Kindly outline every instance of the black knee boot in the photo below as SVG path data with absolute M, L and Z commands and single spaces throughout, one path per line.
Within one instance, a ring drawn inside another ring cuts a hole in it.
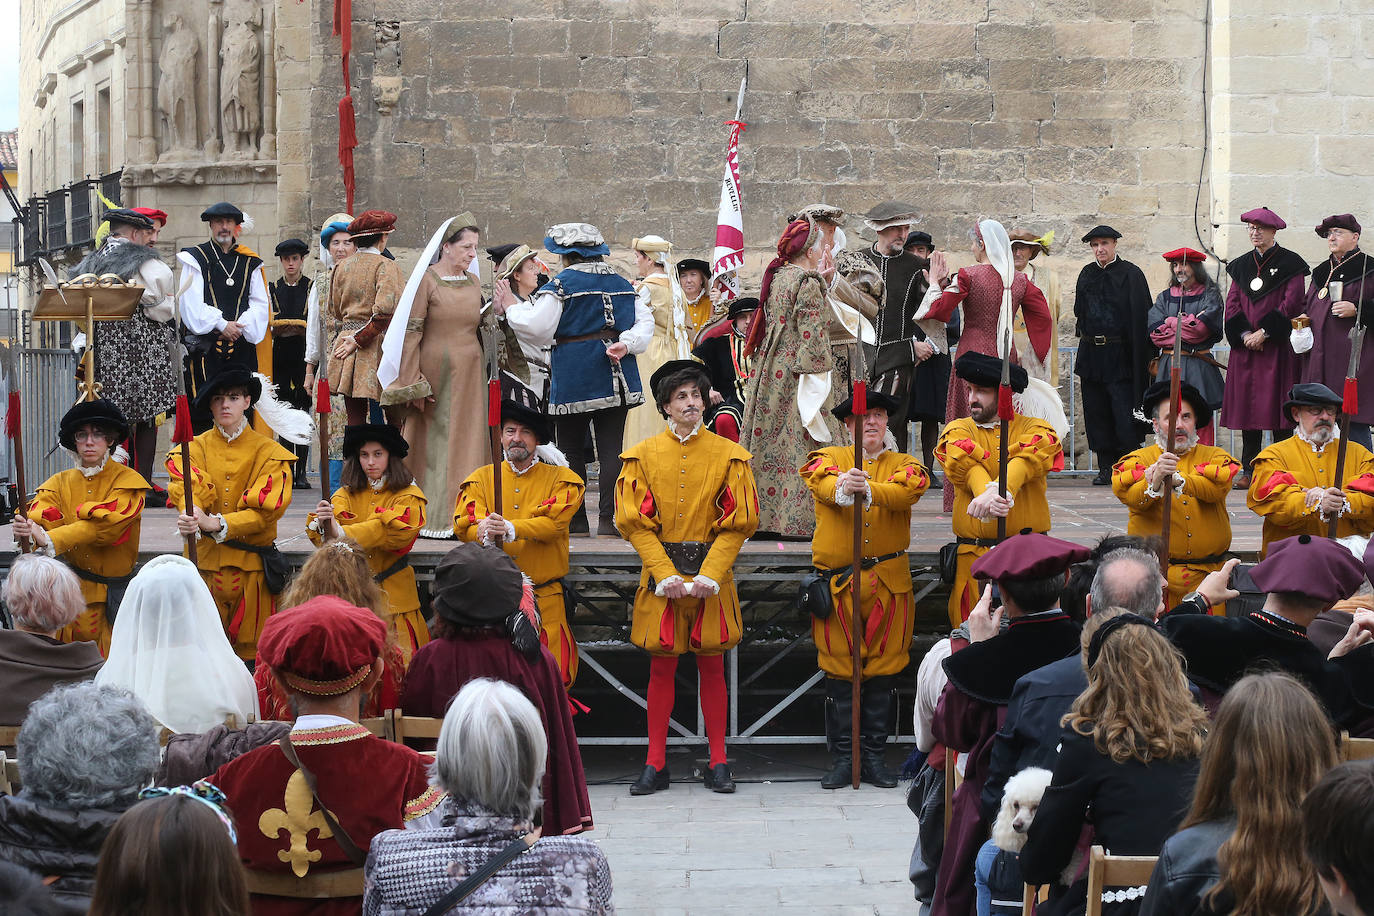
M 852 684 L 848 681 L 828 677 L 824 680 L 826 692 L 824 712 L 827 748 L 831 756 L 831 767 L 822 778 L 821 784 L 824 789 L 836 789 L 851 784 L 852 774 Z
M 898 777 L 885 767 L 884 756 L 895 706 L 895 691 L 889 678 L 879 677 L 864 682 L 862 686 L 861 703 L 861 781 L 880 787 L 889 788 L 898 785 Z

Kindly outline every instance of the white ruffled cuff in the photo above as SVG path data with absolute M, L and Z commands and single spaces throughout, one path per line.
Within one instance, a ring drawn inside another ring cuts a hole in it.
M 218 530 L 209 534 L 216 543 L 223 543 L 228 537 L 228 533 L 227 524 L 221 514 L 216 514 L 209 516 L 219 521 L 220 526 Z
M 693 578 L 694 584 L 705 584 L 711 591 L 712 595 L 718 594 L 720 590 L 719 584 L 714 580 L 706 576 L 699 574 Z
M 837 479 L 833 498 L 835 503 L 840 506 L 848 507 L 854 505 L 854 495 L 846 491 L 842 488 Z M 866 482 L 864 494 L 864 503 L 866 509 L 872 506 L 872 497 L 871 488 Z
M 1336 518 L 1342 517 L 1351 511 L 1351 505 L 1348 498 L 1344 498 L 1343 503 L 1341 507 L 1336 514 Z M 1331 521 L 1331 516 L 1324 512 L 1319 512 L 1320 518 L 1323 523 Z
M 503 539 L 505 543 L 515 542 L 516 538 L 516 533 L 513 524 L 510 520 L 504 520 L 505 528 L 505 532 Z M 493 546 L 493 542 L 489 535 L 484 535 L 482 539 L 482 545 L 488 547 Z
M 655 590 L 656 597 L 665 597 L 665 588 L 671 584 L 682 584 L 684 581 L 680 575 L 673 575 L 657 583 Z

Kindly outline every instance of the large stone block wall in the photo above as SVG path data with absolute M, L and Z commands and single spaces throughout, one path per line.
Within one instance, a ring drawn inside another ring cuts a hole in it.
M 749 77 L 740 157 L 751 274 L 775 241 L 784 213 L 800 204 L 823 199 L 859 213 L 881 198 L 900 197 L 921 205 L 927 226 L 946 247 L 963 252 L 968 228 L 981 215 L 1056 231 L 1067 275 L 1088 253 L 1077 237 L 1096 222 L 1110 221 L 1128 235 L 1122 251 L 1143 262 L 1154 252 L 1193 240 L 1193 208 L 1202 161 L 1202 71 L 1206 29 L 1203 0 L 969 0 L 809 4 L 774 0 L 354 0 L 353 63 L 359 134 L 357 209 L 380 206 L 404 214 L 396 244 L 418 246 L 441 219 L 462 209 L 475 210 L 491 241 L 537 241 L 548 222 L 582 218 L 601 226 L 614 245 L 653 231 L 669 236 L 683 253 L 704 253 L 712 242 L 728 118 L 747 62 Z M 334 126 L 339 91 L 338 40 L 328 33 L 332 4 L 315 0 L 309 218 L 312 223 L 337 208 L 342 199 Z M 1204 184 L 1200 225 L 1207 229 L 1210 188 Z M 397 87 L 400 95 L 386 111 L 376 101 Z

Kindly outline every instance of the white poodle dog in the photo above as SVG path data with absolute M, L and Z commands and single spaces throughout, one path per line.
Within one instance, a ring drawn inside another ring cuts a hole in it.
M 1041 799 L 1052 778 L 1052 771 L 1042 768 L 1030 767 L 1020 771 L 1007 781 L 999 811 L 992 829 L 991 839 L 998 848 L 1013 853 L 1019 853 L 1025 844 L 1028 830 L 1034 818 Z

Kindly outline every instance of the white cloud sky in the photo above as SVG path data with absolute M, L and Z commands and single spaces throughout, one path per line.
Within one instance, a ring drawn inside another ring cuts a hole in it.
M 5 23 L 6 27 L 0 29 L 0 130 L 15 129 L 18 124 L 19 29 L 19 12 L 20 0 L 0 0 L 0 23 Z

